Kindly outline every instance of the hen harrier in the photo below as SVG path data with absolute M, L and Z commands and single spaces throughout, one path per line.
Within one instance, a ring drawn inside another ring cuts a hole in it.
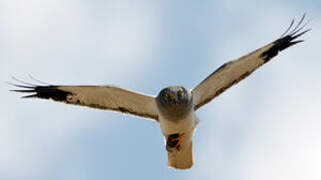
M 294 19 L 284 34 L 278 39 L 236 60 L 225 63 L 211 74 L 191 91 L 182 86 L 170 86 L 161 90 L 156 97 L 146 95 L 112 86 L 71 86 L 49 85 L 35 85 L 21 81 L 13 85 L 22 89 L 12 90 L 12 91 L 24 93 L 32 93 L 22 98 L 39 98 L 48 99 L 69 104 L 79 105 L 106 110 L 111 110 L 140 117 L 152 119 L 159 124 L 166 141 L 166 149 L 168 153 L 168 166 L 173 168 L 184 169 L 191 168 L 193 164 L 192 139 L 194 132 L 199 120 L 195 114 L 196 111 L 229 88 L 233 85 L 239 82 L 248 76 L 259 67 L 269 61 L 278 54 L 278 52 L 298 43 L 303 42 L 303 40 L 295 40 L 299 37 L 311 29 L 303 30 L 306 24 L 302 25 L 305 15 L 303 16 L 294 28 Z

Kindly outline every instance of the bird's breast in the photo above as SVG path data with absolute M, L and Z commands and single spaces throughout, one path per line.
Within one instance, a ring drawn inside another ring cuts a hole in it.
M 159 116 L 159 121 L 161 129 L 164 135 L 172 134 L 177 133 L 183 133 L 191 130 L 195 128 L 195 127 L 198 122 L 197 118 L 194 112 L 192 112 L 180 119 L 171 119 L 167 117 Z

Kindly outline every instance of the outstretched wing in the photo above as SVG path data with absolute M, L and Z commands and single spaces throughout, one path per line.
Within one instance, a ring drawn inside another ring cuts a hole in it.
M 278 52 L 298 43 L 303 42 L 303 40 L 294 40 L 299 37 L 310 30 L 310 29 L 302 31 L 306 24 L 301 26 L 305 16 L 304 14 L 299 22 L 293 30 L 291 30 L 294 23 L 293 19 L 290 26 L 287 30 L 281 37 L 273 42 L 266 45 L 236 60 L 225 63 L 210 75 L 197 86 L 192 90 L 193 96 L 194 109 L 196 110 L 205 104 L 209 102 L 214 98 L 218 96 L 231 86 L 239 82 L 248 76 L 259 67 L 266 63 L 278 54 Z
M 116 111 L 146 118 L 154 119 L 154 120 L 158 121 L 158 115 L 157 111 L 154 97 L 149 96 L 130 91 L 116 87 L 108 86 L 58 86 L 54 85 L 44 86 L 36 86 L 20 84 L 12 84 L 15 86 L 22 89 L 14 90 L 11 91 L 25 93 L 31 93 L 31 95 L 23 96 L 23 98 L 34 98 L 51 99 L 55 101 L 62 102 L 69 104 L 79 105 L 86 106 L 93 108 Z

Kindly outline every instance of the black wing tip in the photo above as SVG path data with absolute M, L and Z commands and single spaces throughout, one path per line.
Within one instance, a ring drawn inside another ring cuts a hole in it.
M 12 92 L 25 93 L 29 93 L 30 95 L 23 96 L 20 98 L 35 98 L 48 99 L 52 99 L 58 101 L 66 101 L 68 95 L 72 93 L 65 91 L 59 89 L 58 86 L 50 85 L 45 85 L 47 86 L 42 85 L 38 85 L 27 83 L 29 82 L 22 81 L 16 78 L 13 78 L 13 80 L 17 81 L 16 83 L 8 82 L 7 83 L 12 86 L 13 86 L 18 89 L 8 90 Z
M 38 98 L 37 94 L 32 94 L 30 95 L 20 97 L 23 99 L 32 98 Z
M 310 31 L 312 29 L 311 28 L 304 30 L 302 30 L 306 27 L 307 23 L 301 24 L 304 22 L 306 15 L 305 13 L 304 13 L 300 20 L 294 28 L 292 29 L 293 26 L 295 21 L 294 19 L 292 20 L 290 25 L 280 38 L 273 42 L 273 46 L 266 51 L 261 54 L 262 59 L 263 57 L 264 62 L 267 62 L 278 54 L 278 52 L 279 52 L 289 47 L 299 43 L 304 42 L 304 40 L 296 40 L 297 38 Z

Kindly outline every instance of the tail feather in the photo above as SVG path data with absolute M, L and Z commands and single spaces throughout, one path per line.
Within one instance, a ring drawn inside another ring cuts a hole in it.
M 188 169 L 192 167 L 194 162 L 193 157 L 193 139 L 194 130 L 191 130 L 193 131 L 184 134 L 182 138 L 182 142 L 179 146 L 179 148 L 168 149 L 168 166 L 173 168 L 182 169 Z
M 192 141 L 188 141 L 190 142 L 186 142 L 184 146 L 183 142 L 179 151 L 176 151 L 168 152 L 168 166 L 171 167 L 179 169 L 188 169 L 192 167 L 194 162 L 193 157 L 193 145 Z

